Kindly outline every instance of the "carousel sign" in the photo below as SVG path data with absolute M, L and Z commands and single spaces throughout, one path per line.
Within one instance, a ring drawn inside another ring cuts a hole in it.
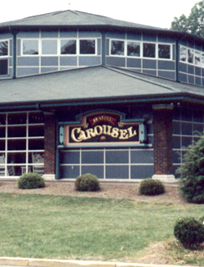
M 91 144 L 96 143 L 98 144 L 103 143 L 111 144 L 109 143 L 124 142 L 135 142 L 139 143 L 139 133 L 140 123 L 131 123 L 131 124 L 121 120 L 121 116 L 117 114 L 111 113 L 96 113 L 83 117 L 81 123 L 77 125 L 66 125 L 64 128 L 64 145 L 75 144 L 86 144 L 90 143 Z

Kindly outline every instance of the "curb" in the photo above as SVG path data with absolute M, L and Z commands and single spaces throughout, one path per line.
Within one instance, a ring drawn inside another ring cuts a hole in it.
M 131 263 L 111 262 L 90 261 L 65 260 L 45 259 L 24 258 L 16 257 L 18 258 L 4 257 L 0 257 L 0 266 L 6 266 L 4 267 L 10 266 L 14 267 L 15 266 L 22 266 L 43 267 L 93 267 L 171 267 L 182 266 L 180 265 L 169 265 L 161 264 L 163 265 L 147 264 Z M 191 267 L 189 265 L 185 267 Z M 192 266 L 195 267 L 197 266 Z

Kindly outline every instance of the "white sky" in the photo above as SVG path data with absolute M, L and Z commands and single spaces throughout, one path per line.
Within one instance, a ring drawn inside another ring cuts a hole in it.
M 169 1 L 161 0 L 94 0 L 55 0 L 51 1 L 45 0 L 36 0 L 32 1 L 26 0 L 12 0 L 6 1 L 0 0 L 3 1 L 0 11 L 0 22 L 2 22 L 19 19 L 30 16 L 42 14 L 62 10 L 66 10 L 71 9 L 106 16 L 113 18 L 146 25 L 164 28 L 170 28 L 172 22 L 174 17 L 179 17 L 183 14 L 188 16 L 194 4 L 200 2 L 200 0 L 173 0 Z

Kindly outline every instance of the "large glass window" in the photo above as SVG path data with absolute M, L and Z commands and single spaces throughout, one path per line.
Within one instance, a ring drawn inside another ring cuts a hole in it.
M 181 45 L 180 50 L 180 60 L 184 62 L 186 62 L 187 58 L 187 51 L 186 47 L 182 47 Z
M 44 126 L 43 113 L 39 112 L 21 112 L 17 113 L 1 113 L 0 116 L 0 176 L 19 176 L 26 172 L 37 172 L 42 175 L 44 171 Z
M 42 40 L 42 54 L 45 55 L 56 55 L 57 53 L 57 40 Z
M 62 55 L 69 55 L 82 54 L 91 55 L 96 54 L 96 39 L 42 39 L 41 41 L 38 39 L 23 39 L 22 42 L 21 51 L 21 55 L 45 55 L 49 56 Z
M 39 53 L 39 41 L 37 40 L 23 40 L 23 55 L 38 55 Z
M 111 43 L 111 54 L 114 55 L 124 55 L 124 41 L 122 41 L 112 40 Z
M 0 41 L 0 56 L 8 56 L 8 41 Z
M 158 47 L 158 57 L 161 58 L 166 59 L 170 59 L 171 57 L 171 49 L 170 45 L 163 44 L 159 44 Z
M 156 53 L 155 52 L 155 44 L 151 43 L 143 43 L 143 57 L 155 58 Z
M 188 63 L 192 63 L 193 65 L 194 61 L 194 50 L 192 49 L 188 49 Z
M 132 42 L 128 41 L 127 44 L 127 55 L 129 56 L 133 56 L 140 57 L 140 43 L 138 42 Z
M 147 42 L 128 40 L 110 40 L 110 55 L 120 56 L 135 57 L 153 58 L 166 59 L 171 60 L 172 58 L 172 45 L 170 44 L 153 43 L 153 42 L 149 43 Z
M 83 41 L 81 38 L 80 43 L 80 54 L 95 54 L 95 40 L 87 40 L 83 39 Z
M 195 65 L 196 65 L 200 66 L 201 62 L 201 53 L 197 51 L 195 51 Z
M 61 54 L 76 54 L 76 40 L 71 40 L 72 39 L 68 40 L 61 40 Z

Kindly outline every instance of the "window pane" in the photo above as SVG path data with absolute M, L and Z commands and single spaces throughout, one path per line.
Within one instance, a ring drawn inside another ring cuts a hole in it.
M 57 54 L 57 40 L 42 40 L 42 54 L 45 55 L 50 55 Z
M 39 54 L 38 47 L 38 40 L 23 40 L 23 54 L 33 55 L 37 55 Z
M 128 42 L 127 47 L 127 55 L 130 56 L 135 56 L 139 57 L 140 55 L 140 43 L 138 42 Z
M 61 40 L 61 54 L 76 54 L 76 40 Z
M 158 49 L 158 57 L 161 58 L 170 59 L 170 45 L 167 45 L 159 44 Z
M 8 73 L 8 60 L 6 59 L 4 60 L 0 60 L 0 75 L 7 75 Z
M 200 67 L 201 61 L 201 56 L 200 52 L 196 51 L 195 52 L 195 65 L 199 65 Z
M 186 62 L 186 55 L 187 49 L 184 47 L 180 47 L 180 59 L 181 61 Z
M 80 40 L 80 54 L 95 54 L 95 40 Z
M 201 64 L 203 68 L 204 66 L 204 54 L 202 54 L 201 57 Z
M 155 44 L 145 43 L 143 45 L 143 56 L 146 57 L 155 58 Z
M 188 62 L 190 63 L 194 63 L 194 50 L 192 49 L 188 49 Z
M 8 41 L 0 41 L 0 56 L 8 56 Z
M 124 42 L 122 41 L 111 41 L 111 54 L 114 55 L 124 55 Z

